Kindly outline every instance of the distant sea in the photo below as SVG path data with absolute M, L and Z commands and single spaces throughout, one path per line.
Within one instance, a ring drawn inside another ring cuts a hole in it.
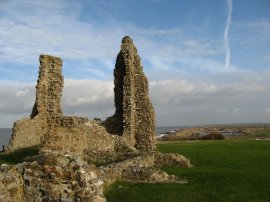
M 167 126 L 165 127 L 156 127 L 156 132 L 157 136 L 159 134 L 165 134 L 166 132 L 175 131 L 181 129 L 191 127 L 189 126 L 169 126 L 171 127 Z

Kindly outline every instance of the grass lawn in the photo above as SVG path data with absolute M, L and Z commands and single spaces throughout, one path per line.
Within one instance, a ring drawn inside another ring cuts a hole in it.
M 33 146 L 35 147 L 30 147 L 18 150 L 7 154 L 5 153 L 0 153 L 0 165 L 5 164 L 14 164 L 21 163 L 23 158 L 27 157 L 25 156 L 30 156 L 37 155 L 39 152 L 39 146 Z
M 177 201 L 196 202 L 270 202 L 270 141 L 240 141 L 226 140 L 224 141 L 200 141 L 192 143 L 175 143 L 158 145 L 157 149 L 162 152 L 177 153 L 182 154 L 189 158 L 194 166 L 193 168 L 182 168 L 168 167 L 162 168 L 167 172 L 175 175 L 181 178 L 188 178 L 189 184 L 131 184 L 123 182 L 118 182 L 107 189 L 106 194 L 108 202 L 126 202 L 144 202 L 160 202 L 173 202 Z

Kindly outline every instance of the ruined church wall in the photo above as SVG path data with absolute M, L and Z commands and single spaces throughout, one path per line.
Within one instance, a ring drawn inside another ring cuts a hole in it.
M 48 118 L 53 115 L 58 114 L 62 114 L 61 105 L 61 99 L 64 79 L 62 73 L 62 59 L 57 57 L 46 55 L 41 55 L 39 59 L 40 63 L 39 70 L 39 76 L 37 81 L 36 92 L 36 100 L 32 111 L 31 118 L 36 116 L 41 113 L 43 117 L 44 116 Z
M 135 136 L 135 147 L 140 150 L 150 150 L 154 149 L 155 122 L 155 113 L 148 94 L 149 94 L 148 83 L 147 79 L 143 72 L 143 68 L 141 64 L 141 60 L 138 54 L 137 55 L 137 50 L 131 38 L 127 36 L 122 41 L 121 52 L 119 53 L 123 54 L 124 60 L 124 64 L 126 72 L 124 82 L 124 98 L 123 102 L 124 122 L 124 134 L 130 135 L 134 138 Z
M 61 100 L 63 84 L 62 67 L 62 61 L 60 58 L 47 55 L 41 55 L 39 59 L 40 63 L 39 70 L 39 76 L 37 81 L 36 92 L 36 98 L 31 115 L 30 114 L 30 119 L 25 119 L 19 120 L 14 123 L 13 130 L 10 142 L 7 151 L 10 152 L 14 150 L 31 146 L 38 145 L 41 143 L 40 139 L 43 135 L 47 133 L 48 129 L 52 124 L 55 115 L 62 115 L 61 104 Z
M 150 150 L 154 149 L 155 121 L 155 113 L 149 97 L 148 82 L 146 76 L 144 75 L 140 57 L 137 53 L 137 50 L 132 40 L 128 35 L 122 39 L 121 48 L 116 61 L 114 72 L 114 80 L 115 104 L 116 110 L 114 115 L 105 121 L 105 126 L 108 132 L 113 134 L 117 134 L 122 137 L 122 141 L 131 147 L 134 147 L 140 150 Z
M 81 132 L 77 127 L 71 128 L 62 127 L 58 126 L 60 127 L 54 127 L 49 129 L 48 133 L 42 138 L 42 147 L 40 151 L 40 153 L 49 153 L 54 154 L 52 153 L 59 154 L 63 154 L 67 153 L 71 155 L 78 156 L 82 157 L 83 150 L 85 149 L 87 145 L 86 138 L 85 134 L 81 133 Z
M 63 86 L 62 61 L 60 58 L 47 55 L 40 55 L 39 75 L 36 90 L 36 99 L 30 119 L 19 121 L 14 125 L 14 131 L 9 149 L 13 150 L 24 147 L 35 145 L 40 143 L 40 137 L 43 145 L 44 143 L 57 151 L 65 151 L 75 153 L 86 154 L 89 158 L 94 156 L 93 153 L 102 153 L 103 156 L 110 156 L 107 158 L 112 158 L 119 151 L 129 151 L 137 149 L 142 150 L 150 150 L 154 149 L 155 122 L 155 114 L 150 100 L 148 94 L 148 82 L 146 77 L 143 72 L 140 58 L 137 53 L 137 50 L 130 37 L 127 36 L 122 39 L 121 49 L 117 57 L 114 73 L 115 79 L 114 81 L 115 85 L 115 103 L 116 111 L 114 116 L 108 118 L 105 123 L 105 127 L 99 126 L 99 128 L 87 130 L 90 126 L 84 131 L 78 127 L 84 124 L 87 120 L 81 117 L 71 117 L 63 116 L 61 108 L 61 99 Z M 79 144 L 80 137 L 83 143 L 87 142 L 88 146 Z M 95 148 L 97 144 L 102 149 Z M 92 135 L 93 130 L 96 136 Z M 75 143 L 80 146 L 75 147 Z M 107 147 L 111 149 L 106 150 Z
M 112 160 L 118 158 L 115 149 L 115 144 L 118 139 L 118 136 L 114 136 L 110 134 L 108 134 L 104 127 L 93 121 L 78 122 L 82 117 L 69 117 L 63 116 L 62 118 L 66 121 L 61 124 L 55 125 L 49 129 L 48 133 L 45 134 L 42 139 L 42 147 L 39 153 L 58 154 L 68 154 L 76 156 L 89 162 L 100 162 L 104 163 Z M 62 123 L 59 120 L 58 123 Z
M 136 85 L 134 96 L 135 94 L 135 101 L 136 109 L 135 118 L 136 122 L 135 126 L 135 130 L 136 148 L 141 149 L 150 149 L 150 150 L 154 149 L 155 123 L 155 115 L 153 107 L 151 102 L 148 96 L 148 82 L 146 77 L 142 74 L 137 74 L 135 77 L 135 87 Z
M 13 151 L 17 149 L 33 146 L 42 144 L 41 143 L 40 139 L 42 135 L 43 135 L 47 132 L 46 125 L 43 120 L 37 119 L 29 119 L 25 118 L 14 123 L 12 135 L 9 145 L 7 149 L 8 152 Z
M 123 39 L 122 42 L 120 54 L 122 54 L 124 59 L 124 63 L 123 63 L 125 71 L 124 81 L 122 86 L 123 90 L 123 117 L 124 137 L 125 135 L 127 139 L 131 139 L 128 141 L 134 145 L 131 146 L 135 147 L 134 128 L 136 123 L 135 122 L 135 112 L 134 91 L 134 62 L 133 64 L 134 58 L 134 48 L 131 43 L 130 38 L 126 38 L 128 39 Z
M 98 121 L 89 121 L 86 117 L 64 116 L 61 109 L 61 97 L 63 85 L 63 77 L 61 72 L 62 60 L 56 57 L 45 55 L 40 55 L 40 66 L 39 77 L 37 82 L 36 99 L 30 119 L 23 119 L 14 123 L 12 139 L 10 145 L 11 150 L 34 145 L 42 143 L 39 155 L 25 158 L 23 163 L 13 166 L 4 165 L 0 166 L 0 201 L 102 201 L 106 201 L 103 192 L 105 187 L 119 179 L 130 180 L 138 182 L 175 182 L 175 178 L 155 168 L 155 163 L 159 166 L 170 165 L 190 166 L 189 162 L 183 156 L 166 154 L 158 154 L 154 152 L 155 117 L 154 110 L 148 95 L 148 82 L 142 68 L 139 56 L 131 38 L 127 36 L 123 38 L 120 52 L 117 58 L 115 70 L 115 100 L 116 110 L 115 115 L 107 119 L 106 123 Z

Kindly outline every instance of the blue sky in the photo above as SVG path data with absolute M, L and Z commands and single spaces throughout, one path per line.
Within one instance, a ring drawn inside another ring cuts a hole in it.
M 46 1 L 32 0 L 21 1 L 19 0 L 1 1 L 0 5 L 0 127 L 10 127 L 15 120 L 29 116 L 35 99 L 35 88 L 39 65 L 38 58 L 40 54 L 48 54 L 58 56 L 64 60 L 63 71 L 65 82 L 62 104 L 65 114 L 104 118 L 113 114 L 113 70 L 116 56 L 119 50 L 122 37 L 128 35 L 132 37 L 142 59 L 142 63 L 150 85 L 150 93 L 157 115 L 157 125 L 181 125 L 225 123 L 270 122 L 270 108 L 269 97 L 270 83 L 269 79 L 270 73 L 270 0 L 131 0 L 50 0 Z

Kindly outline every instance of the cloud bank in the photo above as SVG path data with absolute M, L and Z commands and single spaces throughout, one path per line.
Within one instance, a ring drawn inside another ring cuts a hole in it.
M 170 79 L 150 82 L 150 94 L 157 116 L 157 125 L 191 125 L 211 123 L 250 122 L 261 122 L 270 121 L 269 112 L 270 106 L 268 102 L 270 95 L 264 92 L 270 91 L 270 83 L 266 78 L 270 76 L 270 72 L 264 72 L 264 76 L 251 72 L 246 72 L 230 83 L 221 83 L 214 80 L 204 81 L 189 79 Z M 104 119 L 114 113 L 114 106 L 113 81 L 84 80 L 66 79 L 63 92 L 62 103 L 63 112 L 67 115 L 74 115 L 92 118 L 97 117 Z M 31 83 L 27 84 L 19 83 L 2 83 L 0 85 L 0 94 L 3 95 L 0 99 L 0 106 L 1 118 L 0 127 L 10 127 L 15 120 L 25 117 L 29 117 L 35 98 L 35 84 Z M 253 77 L 253 81 L 248 80 Z M 238 81 L 241 76 L 241 82 Z

